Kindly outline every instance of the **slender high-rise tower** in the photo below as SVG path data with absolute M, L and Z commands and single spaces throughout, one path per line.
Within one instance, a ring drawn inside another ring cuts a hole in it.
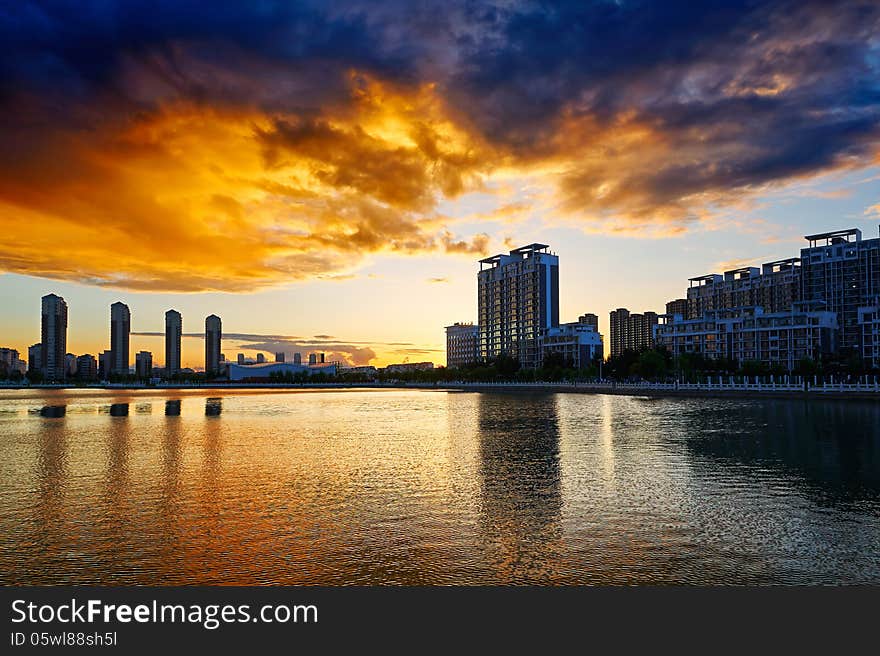
M 207 375 L 216 374 L 220 371 L 220 362 L 222 331 L 222 323 L 220 317 L 213 314 L 206 317 L 205 324 L 205 370 Z
M 111 354 L 110 373 L 127 375 L 129 371 L 130 321 L 130 311 L 127 305 L 121 302 L 111 304 Z
M 42 297 L 41 337 L 42 335 L 41 362 L 40 370 L 47 381 L 60 381 L 65 379 L 66 375 L 65 359 L 67 350 L 66 338 L 68 318 L 68 308 L 64 299 L 54 294 L 50 294 Z
M 181 368 L 181 347 L 182 325 L 182 317 L 180 313 L 172 309 L 165 312 L 165 361 L 166 375 L 170 377 L 180 372 Z

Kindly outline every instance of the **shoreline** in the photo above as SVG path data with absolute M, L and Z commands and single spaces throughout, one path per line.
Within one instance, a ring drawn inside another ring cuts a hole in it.
M 321 391 L 372 390 L 409 390 L 467 392 L 538 393 L 565 393 L 662 398 L 697 398 L 786 399 L 815 400 L 820 399 L 880 401 L 880 391 L 874 386 L 843 385 L 805 389 L 793 386 L 747 385 L 730 386 L 694 385 L 683 387 L 671 384 L 641 384 L 539 383 L 450 383 L 440 384 L 418 383 L 327 383 L 313 384 L 222 383 L 198 385 L 99 385 L 82 386 L 60 385 L 0 385 L 0 391 L 5 390 L 141 391 L 248 391 L 284 391 L 307 390 Z

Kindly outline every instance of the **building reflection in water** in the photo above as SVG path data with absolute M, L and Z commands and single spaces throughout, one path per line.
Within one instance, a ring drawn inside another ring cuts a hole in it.
M 554 580 L 556 567 L 560 561 L 562 502 L 557 401 L 555 395 L 523 395 L 512 405 L 509 395 L 480 394 L 478 407 L 482 485 L 481 496 L 481 522 L 487 559 L 501 583 L 549 583 Z
M 819 505 L 859 505 L 862 501 L 880 498 L 880 405 L 872 403 L 828 401 L 775 401 L 726 404 L 710 416 L 694 412 L 691 419 L 692 430 L 687 440 L 688 450 L 694 455 L 713 460 L 717 465 L 760 470 L 771 469 L 807 494 Z
M 181 400 L 166 400 L 164 424 L 162 428 L 160 493 L 157 499 L 155 513 L 161 530 L 162 540 L 158 555 L 159 566 L 163 571 L 163 576 L 168 576 L 174 572 L 180 571 L 184 550 L 182 543 L 182 537 L 185 532 L 183 525 L 184 509 L 183 488 L 180 477 L 186 475 L 182 462 L 182 449 L 184 425 L 179 419 L 181 408 Z
M 219 416 L 222 411 L 222 398 L 207 398 L 205 405 L 205 416 Z
M 35 526 L 35 540 L 41 545 L 39 557 L 51 559 L 51 554 L 67 543 L 69 537 L 66 530 L 67 510 L 64 502 L 67 479 L 67 432 L 66 421 L 46 422 L 39 434 L 39 447 L 36 465 L 37 499 L 34 516 Z M 44 406 L 40 411 L 41 417 L 64 418 L 66 414 L 66 406 Z M 31 563 L 30 568 L 37 572 L 40 568 L 40 563 Z
M 129 414 L 129 403 L 115 403 L 110 405 L 109 412 L 110 416 L 121 417 L 127 417 Z

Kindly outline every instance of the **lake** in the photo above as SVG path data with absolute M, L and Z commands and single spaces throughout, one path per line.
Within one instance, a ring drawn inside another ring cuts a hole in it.
M 166 390 L 0 390 L 0 584 L 421 584 L 817 584 L 880 583 L 880 403 L 840 401 L 649 398 L 557 393 L 486 393 L 406 390 L 296 391 Z

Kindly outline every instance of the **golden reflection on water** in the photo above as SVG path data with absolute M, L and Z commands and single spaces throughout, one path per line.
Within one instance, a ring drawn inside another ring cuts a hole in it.
M 880 409 L 870 404 L 682 400 L 564 394 L 485 394 L 408 391 L 287 392 L 173 391 L 0 391 L 0 575 L 3 583 L 206 584 L 750 583 L 880 581 Z

